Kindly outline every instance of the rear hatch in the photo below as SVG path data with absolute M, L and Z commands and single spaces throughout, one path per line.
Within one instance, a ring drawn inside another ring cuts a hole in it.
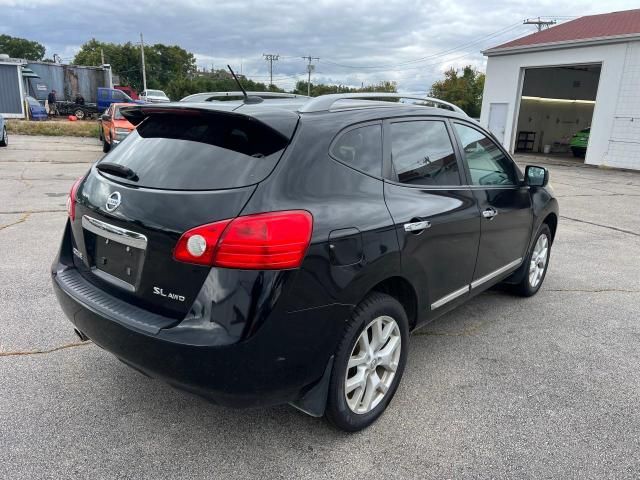
M 159 314 L 178 319 L 184 317 L 202 287 L 210 268 L 178 261 L 173 258 L 173 252 L 181 234 L 194 227 L 238 216 L 260 182 L 268 176 L 278 162 L 294 133 L 299 116 L 292 112 L 268 112 L 245 115 L 226 110 L 194 106 L 190 108 L 170 105 L 122 108 L 123 113 L 137 128 L 120 144 L 93 166 L 75 194 L 76 202 L 72 230 L 75 265 L 87 280 L 123 300 Z

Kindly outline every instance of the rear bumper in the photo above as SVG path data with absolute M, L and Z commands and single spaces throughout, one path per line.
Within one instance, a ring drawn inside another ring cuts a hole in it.
M 70 267 L 58 263 L 52 270 L 53 287 L 62 309 L 75 327 L 97 344 L 134 368 L 152 377 L 160 379 L 177 388 L 197 394 L 219 404 L 235 407 L 264 406 L 298 401 L 321 380 L 342 332 L 342 327 L 350 309 L 344 305 L 331 305 L 297 312 L 277 313 L 276 307 L 259 329 L 248 338 L 241 340 L 233 339 L 214 332 L 203 332 L 201 339 L 195 343 L 192 334 L 185 336 L 178 325 L 172 328 L 162 328 L 161 319 L 151 327 L 140 324 L 157 321 L 148 317 L 136 318 L 135 311 L 124 311 L 109 304 L 109 299 L 94 301 L 104 293 L 97 290 L 80 292 L 77 287 L 62 279 Z

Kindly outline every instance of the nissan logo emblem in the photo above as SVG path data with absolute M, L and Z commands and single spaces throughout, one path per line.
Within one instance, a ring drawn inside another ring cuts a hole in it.
M 106 204 L 106 210 L 109 212 L 113 212 L 121 203 L 121 195 L 118 191 L 111 193 L 107 199 Z

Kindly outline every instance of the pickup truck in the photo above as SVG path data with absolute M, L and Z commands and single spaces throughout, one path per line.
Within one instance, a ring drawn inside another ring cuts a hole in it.
M 133 103 L 144 104 L 144 101 L 134 100 L 121 90 L 108 88 L 99 87 L 97 94 L 97 108 L 99 112 L 104 112 L 113 103 Z

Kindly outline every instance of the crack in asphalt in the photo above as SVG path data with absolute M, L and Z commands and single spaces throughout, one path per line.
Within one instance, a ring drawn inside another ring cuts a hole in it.
M 91 341 L 86 341 L 82 342 L 76 342 L 64 344 L 50 349 L 46 349 L 26 351 L 14 351 L 4 352 L 0 351 L 0 357 L 9 356 L 22 356 L 41 355 L 53 353 L 64 349 L 68 349 L 83 346 L 88 345 L 92 343 Z
M 39 160 L 31 160 L 27 163 L 42 163 L 60 165 L 65 165 L 69 164 L 70 165 L 81 164 L 90 165 L 94 163 L 94 161 L 86 162 L 88 161 L 71 161 Z M 0 162 L 1 163 L 5 163 L 9 164 L 18 163 L 24 163 L 24 160 L 4 160 Z
M 42 210 L 32 210 L 24 211 L 20 210 L 12 211 L 0 211 L 0 214 L 4 214 L 8 215 L 13 214 L 32 214 L 47 213 L 66 212 L 66 209 L 46 209 Z
M 574 292 L 597 293 L 616 292 L 623 293 L 640 293 L 640 290 L 624 289 L 609 288 L 597 289 L 557 289 L 547 288 L 543 291 L 558 292 Z
M 559 216 L 564 219 L 587 224 L 604 228 L 624 233 L 640 237 L 640 233 L 608 225 L 601 224 L 584 220 L 574 218 L 561 215 Z
M 14 222 L 8 224 L 0 225 L 0 230 L 3 230 L 9 227 L 23 223 L 28 219 L 33 212 L 17 212 L 15 213 L 19 213 L 24 215 L 19 219 Z
M 410 335 L 415 336 L 475 336 L 475 333 L 492 321 L 490 320 L 486 320 L 477 323 L 474 325 L 466 327 L 461 330 L 449 332 L 445 331 L 423 330 L 419 327 Z

